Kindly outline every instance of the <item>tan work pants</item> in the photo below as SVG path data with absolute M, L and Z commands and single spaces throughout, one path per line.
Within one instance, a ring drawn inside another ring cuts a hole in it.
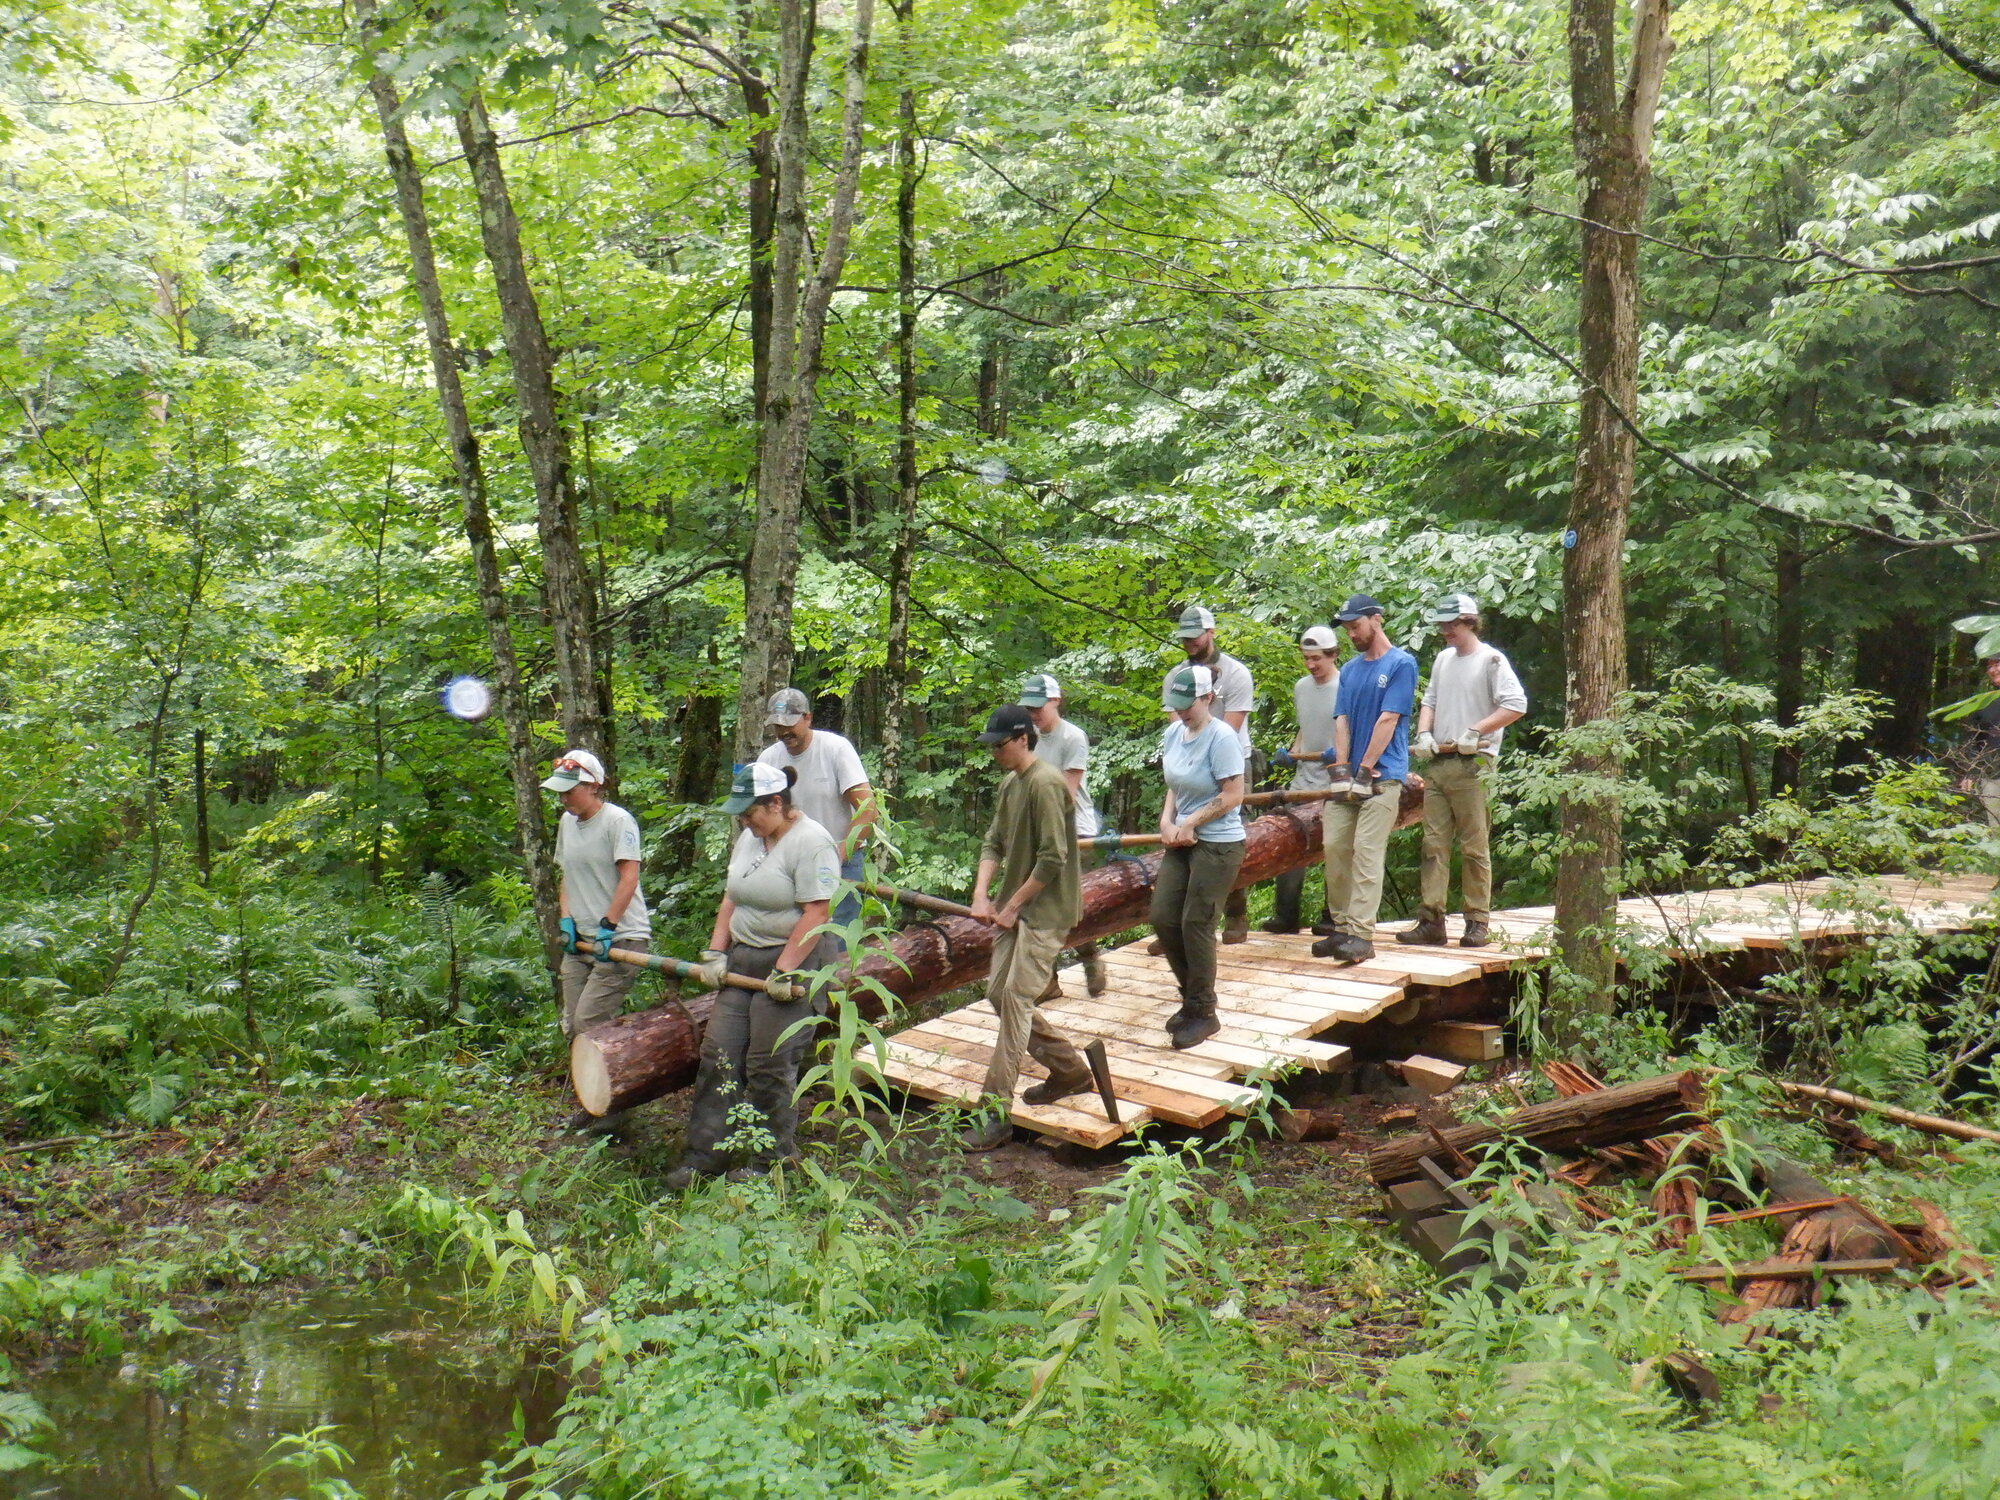
M 1375 795 L 1361 803 L 1327 802 L 1322 815 L 1327 907 L 1333 925 L 1345 934 L 1371 942 L 1379 910 L 1388 842 L 1398 817 L 1402 784 L 1399 780 L 1381 780 Z
M 984 1084 L 985 1093 L 1013 1100 L 1024 1051 L 1054 1074 L 1073 1075 L 1088 1065 L 1071 1041 L 1037 1009 L 1037 1001 L 1049 988 L 1065 932 L 1030 927 L 1024 923 L 997 932 L 986 995 L 999 1017 L 999 1033 Z
M 1485 783 L 1491 764 L 1486 756 L 1453 754 L 1436 756 L 1426 770 L 1419 918 L 1442 921 L 1448 906 L 1452 846 L 1455 840 L 1460 848 L 1463 912 L 1468 921 L 1485 922 L 1490 914 L 1492 887 L 1489 835 L 1490 823 Z
M 584 955 L 565 955 L 560 972 L 563 1000 L 560 1022 L 566 1040 L 617 1019 L 640 971 L 637 967 L 616 962 L 601 964 Z M 615 946 L 637 953 L 649 953 L 649 941 L 621 941 Z

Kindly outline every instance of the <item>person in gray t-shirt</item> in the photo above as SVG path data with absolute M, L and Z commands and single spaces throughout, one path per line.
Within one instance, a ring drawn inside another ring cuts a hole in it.
M 542 789 L 556 793 L 564 809 L 557 831 L 555 858 L 561 870 L 558 894 L 563 951 L 559 974 L 562 996 L 560 1026 L 565 1040 L 618 1019 L 640 970 L 604 956 L 611 947 L 643 955 L 650 950 L 650 917 L 639 883 L 642 852 L 639 828 L 629 812 L 605 799 L 603 763 L 587 750 L 569 749 L 555 764 Z M 616 1133 L 624 1113 L 598 1118 L 580 1109 L 569 1118 L 568 1128 L 589 1133 Z M 579 946 L 586 939 L 596 947 L 594 957 Z
M 723 806 L 743 825 L 730 856 L 724 893 L 701 964 L 705 980 L 719 986 L 702 1041 L 701 1059 L 690 1103 L 685 1159 L 664 1179 L 669 1190 L 682 1191 L 699 1177 L 758 1170 L 796 1157 L 796 1075 L 825 1006 L 819 985 L 838 954 L 838 940 L 824 930 L 840 880 L 840 853 L 832 834 L 794 804 L 795 772 L 759 761 L 738 768 Z M 731 975 L 764 982 L 761 991 L 726 982 Z
M 1305 674 L 1298 678 L 1293 689 L 1297 728 L 1291 744 L 1275 760 L 1293 767 L 1291 790 L 1324 790 L 1329 784 L 1329 769 L 1322 755 L 1332 744 L 1334 711 L 1338 687 L 1338 640 L 1332 628 L 1315 624 L 1302 633 L 1298 642 Z M 1301 924 L 1301 903 L 1307 870 L 1297 868 L 1275 877 L 1273 916 L 1262 925 L 1265 932 L 1296 934 Z
M 1100 823 L 1087 787 L 1090 741 L 1080 726 L 1062 717 L 1063 692 L 1058 680 L 1044 671 L 1027 676 L 1016 701 L 1027 710 L 1038 735 L 1033 754 L 1064 775 L 1074 800 L 1077 836 L 1081 839 L 1095 837 Z M 1108 987 L 1108 978 L 1097 943 L 1085 942 L 1074 949 L 1084 968 L 1087 992 L 1093 996 L 1102 995 Z M 1060 997 L 1062 992 L 1059 978 L 1053 977 L 1042 1000 Z
M 1176 632 L 1188 663 L 1209 667 L 1214 685 L 1214 716 L 1234 729 L 1246 766 L 1246 785 L 1254 781 L 1257 767 L 1248 724 L 1254 707 L 1255 691 L 1253 676 L 1241 660 L 1222 652 L 1217 642 L 1217 628 L 1214 613 L 1200 605 L 1188 605 L 1179 618 Z M 1225 899 L 1221 943 L 1232 944 L 1248 941 L 1247 889 L 1231 891 Z M 1162 705 L 1165 709 L 1177 668 L 1170 670 L 1162 687 Z

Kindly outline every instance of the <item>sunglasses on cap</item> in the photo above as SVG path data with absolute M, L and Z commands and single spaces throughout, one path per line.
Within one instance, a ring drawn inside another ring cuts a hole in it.
M 582 762 L 574 758 L 564 758 L 553 762 L 553 770 L 558 771 L 569 770 L 582 771 L 587 769 Z

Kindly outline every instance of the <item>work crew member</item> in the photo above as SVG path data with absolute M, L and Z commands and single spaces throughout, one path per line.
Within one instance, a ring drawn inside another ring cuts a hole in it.
M 990 825 L 982 843 L 971 908 L 974 918 L 997 927 L 986 994 L 999 1018 L 999 1032 L 984 1082 L 987 1113 L 960 1137 L 968 1150 L 992 1150 L 1011 1138 L 1010 1110 L 1024 1050 L 1049 1071 L 1046 1079 L 1023 1092 L 1024 1103 L 1045 1105 L 1091 1088 L 1093 1078 L 1086 1060 L 1036 1005 L 1049 986 L 1064 938 L 1082 916 L 1074 794 L 1063 775 L 1037 755 L 1038 734 L 1027 708 L 1008 704 L 993 711 L 979 737 L 1002 772 Z M 1005 898 L 996 908 L 988 892 L 997 873 Z
M 1077 839 L 1088 839 L 1098 834 L 1100 824 L 1087 787 L 1090 741 L 1083 728 L 1062 716 L 1063 696 L 1059 681 L 1045 671 L 1027 675 L 1016 701 L 1027 710 L 1036 732 L 1034 755 L 1064 776 L 1074 801 Z M 1087 940 L 1075 950 L 1084 967 L 1087 991 L 1092 996 L 1101 995 L 1107 987 L 1107 976 L 1097 943 Z M 1047 999 L 1061 995 L 1060 985 L 1052 975 Z
M 1379 910 L 1388 841 L 1397 821 L 1403 780 L 1408 774 L 1409 720 L 1414 707 L 1417 667 L 1409 653 L 1393 646 L 1384 628 L 1382 606 L 1370 596 L 1350 596 L 1337 616 L 1356 652 L 1340 670 L 1333 735 L 1335 758 L 1328 785 L 1337 797 L 1327 803 L 1323 819 L 1327 904 L 1335 933 L 1313 944 L 1312 954 L 1354 964 L 1374 957 L 1373 934 Z
M 1255 689 L 1252 675 L 1241 661 L 1222 652 L 1216 642 L 1216 622 L 1213 613 L 1201 605 L 1189 605 L 1179 618 L 1177 632 L 1188 663 L 1208 666 L 1214 682 L 1216 716 L 1236 732 L 1247 775 L 1253 757 L 1248 723 L 1254 706 Z M 1223 943 L 1240 943 L 1248 940 L 1247 891 L 1230 891 L 1225 899 Z
M 720 987 L 726 973 L 766 981 L 763 992 L 732 986 L 718 989 L 703 1040 L 687 1130 L 687 1155 L 665 1182 L 675 1192 L 707 1174 L 753 1175 L 756 1167 L 796 1157 L 796 1088 L 799 1063 L 811 1043 L 813 1026 L 798 1024 L 823 1012 L 814 974 L 838 960 L 838 938 L 815 930 L 824 925 L 840 879 L 840 852 L 830 832 L 795 805 L 792 772 L 760 761 L 738 768 L 723 807 L 743 825 L 729 858 L 724 895 L 700 966 L 705 982 Z M 757 1118 L 747 1121 L 737 1106 L 749 1105 Z
M 1314 625 L 1304 631 L 1298 641 L 1305 672 L 1293 685 L 1297 729 L 1290 745 L 1273 759 L 1279 764 L 1293 767 L 1289 789 L 1300 791 L 1325 790 L 1329 784 L 1329 767 L 1323 755 L 1331 747 L 1338 680 L 1337 636 L 1328 626 Z M 1267 932 L 1287 934 L 1296 933 L 1301 925 L 1301 901 L 1306 871 L 1290 870 L 1275 878 L 1273 916 L 1262 925 Z
M 850 886 L 833 909 L 833 920 L 844 925 L 859 918 L 860 899 L 852 884 L 863 877 L 865 843 L 878 813 L 866 772 L 854 745 L 841 734 L 813 727 L 811 701 L 797 688 L 785 688 L 772 695 L 767 705 L 767 723 L 778 740 L 758 756 L 763 763 L 795 772 L 794 794 L 798 808 L 832 834 L 842 853 L 840 875 Z
M 564 810 L 558 826 L 554 856 L 561 870 L 558 893 L 563 952 L 560 973 L 562 1000 L 560 1027 L 565 1040 L 617 1019 L 640 970 L 635 967 L 581 952 L 579 938 L 593 940 L 600 955 L 613 946 L 640 953 L 649 951 L 650 915 L 639 886 L 642 851 L 638 824 L 627 810 L 606 800 L 602 762 L 587 750 L 571 749 L 556 761 L 542 788 L 555 793 Z M 569 1120 L 567 1128 L 602 1133 L 614 1132 L 622 1116 L 599 1118 L 579 1109 Z
M 1978 797 L 1988 823 L 2000 825 L 2000 698 L 1971 712 L 1966 719 L 1967 734 L 1958 754 L 1963 774 L 1958 784 L 1960 791 Z M 1983 659 L 1982 665 L 1990 687 L 2000 690 L 2000 656 Z
M 638 824 L 627 810 L 605 799 L 603 763 L 591 752 L 572 748 L 556 761 L 542 788 L 556 793 L 564 810 L 557 829 L 555 859 L 561 869 L 558 893 L 563 944 L 561 1029 L 566 1039 L 616 1019 L 639 971 L 634 967 L 582 953 L 578 938 L 592 939 L 601 951 L 612 946 L 643 953 L 650 947 L 650 917 L 639 886 L 642 851 Z
M 1444 638 L 1420 707 L 1414 753 L 1426 765 L 1424 823 L 1418 921 L 1397 936 L 1400 943 L 1438 945 L 1448 942 L 1444 918 L 1449 890 L 1452 843 L 1457 840 L 1461 855 L 1464 925 L 1461 946 L 1478 947 L 1488 943 L 1492 891 L 1487 783 L 1497 762 L 1504 729 L 1525 715 L 1528 699 L 1507 656 L 1481 640 L 1477 602 L 1465 593 L 1444 595 L 1429 616 Z
M 1191 663 L 1178 667 L 1168 680 L 1165 705 L 1175 720 L 1162 732 L 1161 753 L 1166 792 L 1159 823 L 1164 855 L 1155 880 L 1150 916 L 1179 988 L 1182 1004 L 1166 1025 L 1174 1048 L 1189 1048 L 1216 1032 L 1216 918 L 1235 882 L 1244 854 L 1246 834 L 1240 810 L 1245 783 L 1245 756 L 1234 729 L 1215 715 L 1216 689 L 1210 668 Z

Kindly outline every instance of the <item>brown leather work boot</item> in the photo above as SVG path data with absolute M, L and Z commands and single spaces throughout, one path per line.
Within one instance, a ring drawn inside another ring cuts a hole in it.
M 1492 941 L 1489 925 L 1485 922 L 1468 919 L 1460 941 L 1461 947 L 1472 948 L 1486 946 Z
M 1443 946 L 1449 941 L 1444 921 L 1440 917 L 1426 916 L 1419 919 L 1415 925 L 1397 934 L 1398 943 L 1406 945 Z
M 1074 1073 L 1051 1073 L 1047 1079 L 1026 1089 L 1022 1096 L 1024 1103 L 1031 1105 L 1046 1105 L 1074 1095 L 1092 1091 L 1095 1086 L 1094 1076 L 1086 1065 Z

